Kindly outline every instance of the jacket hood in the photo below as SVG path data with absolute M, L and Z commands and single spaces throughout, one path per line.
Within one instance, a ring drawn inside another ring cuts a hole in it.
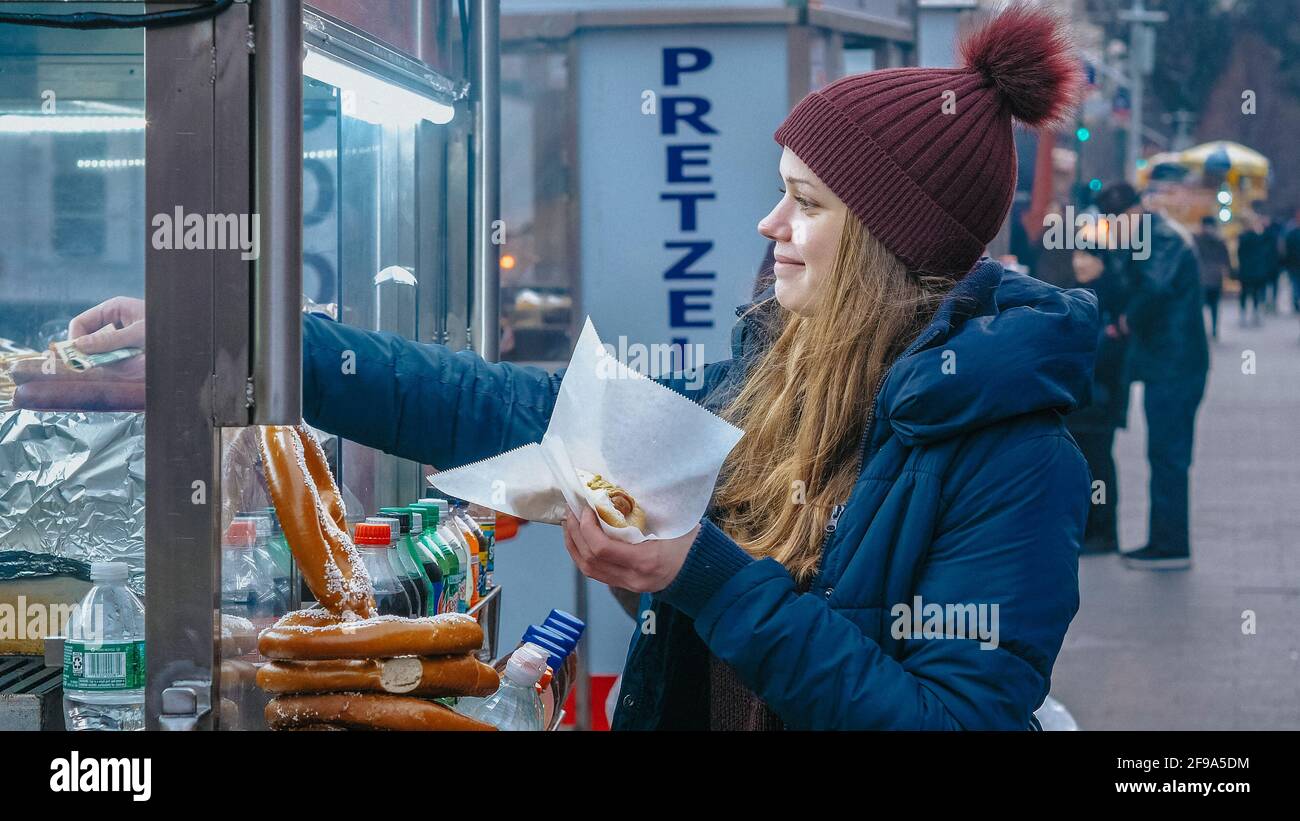
M 1023 274 L 1007 271 L 996 261 L 984 258 L 954 287 L 925 331 L 894 364 L 877 399 L 874 445 L 891 429 L 906 446 L 933 443 L 1027 413 L 1053 408 L 1066 412 L 1088 405 L 1099 338 L 1099 313 L 1095 295 L 1086 289 L 1063 290 Z

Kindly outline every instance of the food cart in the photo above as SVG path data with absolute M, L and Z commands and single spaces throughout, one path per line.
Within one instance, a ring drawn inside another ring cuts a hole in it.
M 223 484 L 239 469 L 231 442 L 248 426 L 301 422 L 301 311 L 322 310 L 349 324 L 496 355 L 498 269 L 489 231 L 498 211 L 497 2 L 456 3 L 434 0 L 384 4 L 381 14 L 344 0 L 217 1 L 193 17 L 157 24 L 87 29 L 0 24 L 0 172 L 12 203 L 0 220 L 0 336 L 11 351 L 43 351 L 78 313 L 115 294 L 145 298 L 147 352 L 140 395 L 84 407 L 20 410 L 0 404 L 0 603 L 70 606 L 86 591 L 90 561 L 124 561 L 145 604 L 148 654 L 145 712 L 147 729 L 247 729 L 261 726 L 257 709 L 227 711 L 223 690 L 220 599 Z M 36 636 L 0 637 L 0 728 L 62 728 L 57 670 L 57 623 Z M 368 512 L 426 495 L 428 467 L 328 437 L 322 442 L 348 504 Z M 195 3 L 78 3 L 77 13 L 183 16 Z M 496 658 L 500 588 L 481 602 L 486 659 Z M 0 11 L 46 15 L 69 12 L 64 3 L 24 3 Z

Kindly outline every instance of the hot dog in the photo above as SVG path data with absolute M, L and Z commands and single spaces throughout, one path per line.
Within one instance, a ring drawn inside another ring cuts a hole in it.
M 257 684 L 261 689 L 274 693 L 319 693 L 345 691 L 380 692 L 426 697 L 491 695 L 500 686 L 496 670 L 469 655 L 433 658 L 349 659 L 310 661 L 274 661 L 262 666 L 257 673 Z
M 282 695 L 270 701 L 265 708 L 266 723 L 272 730 L 281 730 L 323 724 L 360 729 L 441 731 L 496 730 L 492 726 L 461 715 L 438 703 L 407 696 L 371 693 L 333 693 L 319 694 Z
M 599 475 L 578 469 L 577 473 L 587 492 L 588 498 L 599 517 L 612 527 L 635 527 L 644 533 L 646 529 L 646 519 L 644 511 L 627 491 Z

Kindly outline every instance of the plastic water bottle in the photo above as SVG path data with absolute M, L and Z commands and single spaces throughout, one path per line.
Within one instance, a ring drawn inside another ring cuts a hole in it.
M 525 645 L 516 649 L 507 663 L 500 687 L 495 694 L 484 699 L 462 699 L 456 707 L 462 714 L 496 727 L 503 731 L 539 731 L 543 729 L 542 722 L 543 709 L 540 695 L 536 686 L 546 669 L 546 654 L 533 646 Z
M 67 730 L 144 730 L 145 648 L 145 616 L 143 604 L 126 585 L 129 569 L 128 564 L 116 562 L 94 562 L 91 567 L 92 587 L 77 606 L 69 622 L 64 647 L 63 681 L 65 725 Z

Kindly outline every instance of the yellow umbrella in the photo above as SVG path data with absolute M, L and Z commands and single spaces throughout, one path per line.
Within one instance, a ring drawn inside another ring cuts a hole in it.
M 1188 166 L 1203 169 L 1207 160 L 1213 156 L 1218 160 L 1225 154 L 1230 164 L 1229 179 L 1243 176 L 1258 177 L 1267 177 L 1270 169 L 1269 160 L 1263 155 L 1247 147 L 1231 141 L 1213 141 L 1187 149 L 1180 154 L 1180 160 Z

